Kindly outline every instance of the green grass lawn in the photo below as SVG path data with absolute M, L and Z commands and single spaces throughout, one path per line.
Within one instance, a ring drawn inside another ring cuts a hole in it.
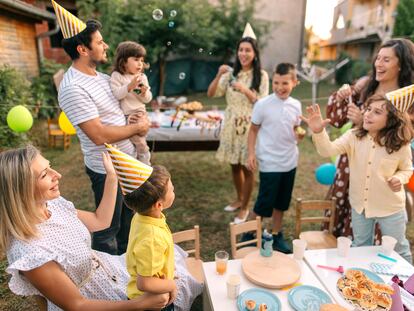
M 200 225 L 201 243 L 201 254 L 204 261 L 214 260 L 214 252 L 220 249 L 224 249 L 230 252 L 229 225 L 235 214 L 223 212 L 223 207 L 236 198 L 232 184 L 230 166 L 218 162 L 215 158 L 215 152 L 172 152 L 170 153 L 154 153 L 152 160 L 153 164 L 162 164 L 170 170 L 175 188 L 176 199 L 172 208 L 166 211 L 167 219 L 172 232 L 191 228 L 196 224 Z M 89 180 L 84 170 L 83 159 L 79 145 L 74 138 L 70 149 L 66 151 L 46 149 L 41 143 L 47 140 L 42 135 L 37 135 L 36 143 L 41 146 L 44 156 L 51 161 L 52 167 L 64 175 L 60 182 L 61 194 L 67 199 L 73 201 L 77 208 L 91 210 L 94 206 Z M 300 143 L 300 158 L 293 195 L 294 198 L 315 199 L 323 199 L 329 187 L 318 184 L 315 180 L 314 171 L 320 164 L 330 161 L 321 157 L 316 153 L 309 136 Z M 7 285 L 8 278 L 4 271 L 7 264 L 4 259 L 0 264 L 0 310 L 36 310 L 32 299 L 15 296 L 8 290 Z M 284 218 L 284 229 L 286 237 L 290 240 L 294 237 L 294 230 L 295 216 L 292 199 L 291 207 Z M 294 93 L 297 98 L 310 98 L 310 87 L 303 82 Z M 193 94 L 190 99 L 198 99 L 206 105 L 218 105 L 222 99 L 207 99 L 204 94 Z M 319 96 L 324 97 L 337 87 L 323 84 Z M 414 236 L 414 226 L 410 222 L 407 234 L 412 242 Z M 258 187 L 258 177 L 250 206 L 254 203 Z M 45 133 L 44 125 L 40 124 L 37 129 L 38 133 Z M 197 304 L 196 310 L 201 310 L 200 304 Z M 269 226 L 269 222 L 265 221 L 265 226 Z

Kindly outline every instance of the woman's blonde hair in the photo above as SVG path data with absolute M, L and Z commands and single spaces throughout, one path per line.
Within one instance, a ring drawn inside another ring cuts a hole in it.
M 31 165 L 36 156 L 39 155 L 39 151 L 34 147 L 29 145 L 23 148 L 6 151 L 0 153 L 0 253 L 6 252 L 12 237 L 21 240 L 27 240 L 37 235 L 37 231 L 36 224 L 40 222 L 41 218 L 40 213 L 36 207 L 35 194 L 35 177 L 32 172 Z

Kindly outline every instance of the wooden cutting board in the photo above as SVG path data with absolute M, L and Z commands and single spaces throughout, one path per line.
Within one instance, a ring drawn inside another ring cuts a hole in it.
M 260 255 L 260 250 L 248 254 L 248 255 L 242 259 L 242 269 L 247 278 L 252 282 L 258 285 L 268 288 L 282 288 L 294 284 L 299 280 L 301 273 L 300 267 L 295 260 L 282 253 L 274 251 L 272 257 L 264 257 Z

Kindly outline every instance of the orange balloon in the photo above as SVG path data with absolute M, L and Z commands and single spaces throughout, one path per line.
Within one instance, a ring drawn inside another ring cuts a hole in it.
M 412 192 L 414 192 L 414 173 L 410 178 L 408 184 L 407 183 L 407 188 Z

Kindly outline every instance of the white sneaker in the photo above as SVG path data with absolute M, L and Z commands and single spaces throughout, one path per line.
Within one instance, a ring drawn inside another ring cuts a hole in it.
M 228 206 L 224 207 L 224 211 L 229 212 L 233 212 L 240 208 L 241 207 L 235 207 L 231 205 L 226 205 Z
M 247 212 L 244 218 L 240 218 L 236 216 L 234 219 L 234 224 L 240 224 L 246 222 L 247 218 L 248 218 L 249 212 Z

